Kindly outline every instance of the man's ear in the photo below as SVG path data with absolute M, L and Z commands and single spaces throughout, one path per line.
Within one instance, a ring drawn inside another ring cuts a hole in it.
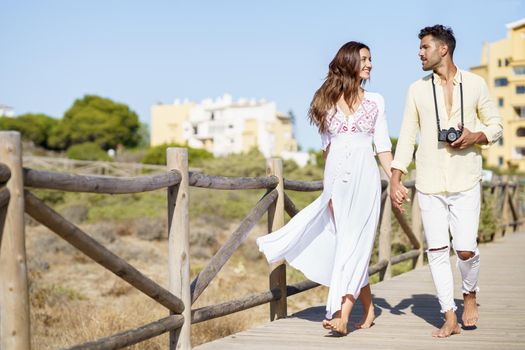
M 441 43 L 439 48 L 441 56 L 444 57 L 449 53 L 449 49 L 447 44 L 443 43 Z

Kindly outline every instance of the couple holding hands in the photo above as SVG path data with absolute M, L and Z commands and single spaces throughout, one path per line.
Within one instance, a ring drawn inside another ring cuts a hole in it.
M 423 28 L 418 35 L 420 42 L 419 54 L 423 70 L 432 73 L 411 84 L 408 90 L 403 120 L 394 158 L 392 154 L 383 98 L 380 94 L 367 91 L 363 88 L 371 73 L 372 65 L 370 49 L 365 44 L 352 41 L 342 46 L 330 64 L 326 79 L 314 95 L 309 110 L 309 120 L 319 128 L 325 158 L 324 189 L 320 196 L 295 216 L 282 228 L 257 240 L 259 248 L 271 263 L 285 258 L 290 265 L 300 270 L 311 280 L 330 287 L 323 327 L 340 335 L 347 335 L 349 315 L 357 298 L 362 302 L 364 314 L 357 328 L 372 327 L 375 317 L 371 291 L 367 272 L 380 214 L 381 190 L 379 171 L 375 155 L 390 180 L 390 198 L 395 210 L 403 211 L 402 202 L 409 200 L 409 193 L 400 180 L 412 160 L 417 132 L 419 139 L 416 155 L 416 186 L 427 247 L 426 252 L 437 295 L 445 321 L 440 329 L 433 331 L 434 337 L 447 337 L 460 332 L 453 295 L 454 286 L 449 254 L 451 245 L 457 255 L 464 301 L 464 309 L 461 319 L 464 326 L 474 326 L 478 319 L 476 298 L 481 257 L 476 245 L 480 211 L 481 149 L 497 141 L 502 136 L 502 122 L 483 79 L 470 72 L 461 70 L 452 62 L 456 42 L 452 29 L 439 25 Z M 452 237 L 450 245 L 449 229 Z

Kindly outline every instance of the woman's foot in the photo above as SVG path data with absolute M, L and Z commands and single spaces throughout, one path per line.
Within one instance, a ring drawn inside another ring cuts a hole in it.
M 331 320 L 326 319 L 322 321 L 322 325 L 324 329 L 331 330 L 334 328 L 333 324 L 331 323 L 333 319 Z M 341 313 L 342 312 L 338 311 L 333 315 L 334 319 L 336 318 L 340 318 Z
M 374 325 L 375 315 L 374 308 L 373 306 L 370 308 L 364 313 L 360 322 L 356 323 L 355 326 L 356 329 L 366 329 L 371 327 Z
M 334 318 L 330 323 L 332 326 L 331 330 L 341 336 L 346 336 L 348 333 L 348 327 L 347 321 L 344 321 L 340 318 Z
M 322 325 L 324 329 L 331 330 L 333 326 L 334 325 L 332 325 L 330 320 L 325 319 L 325 320 L 322 321 Z

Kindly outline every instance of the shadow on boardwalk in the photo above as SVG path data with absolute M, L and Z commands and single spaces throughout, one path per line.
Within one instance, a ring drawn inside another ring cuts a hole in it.
M 415 294 L 410 297 L 402 300 L 394 306 L 384 299 L 373 294 L 373 300 L 375 307 L 376 320 L 379 321 L 383 313 L 389 313 L 393 315 L 404 315 L 408 313 L 414 314 L 431 325 L 438 328 L 442 325 L 444 320 L 440 311 L 440 307 L 435 295 L 427 294 Z M 311 307 L 296 313 L 292 316 L 305 320 L 315 322 L 321 322 L 325 317 L 325 308 L 322 306 Z M 350 319 L 350 323 L 359 321 L 362 314 L 362 304 L 358 301 L 354 307 Z M 455 301 L 458 308 L 456 312 L 459 318 L 463 311 L 463 300 L 455 298 Z

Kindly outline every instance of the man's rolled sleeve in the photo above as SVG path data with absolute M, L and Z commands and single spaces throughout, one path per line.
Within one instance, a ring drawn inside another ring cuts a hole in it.
M 407 169 L 412 160 L 413 156 L 417 130 L 418 130 L 419 122 L 418 112 L 415 103 L 412 85 L 408 92 L 405 105 L 405 109 L 399 139 L 395 151 L 395 156 L 390 167 L 400 170 L 405 174 L 409 171 Z
M 480 131 L 486 136 L 488 143 L 487 145 L 483 145 L 482 148 L 487 148 L 498 140 L 502 135 L 502 120 L 494 103 L 491 98 L 486 84 L 484 80 L 481 79 L 480 87 L 481 85 L 480 97 L 478 100 L 478 106 L 477 106 L 479 118 L 482 124 Z

